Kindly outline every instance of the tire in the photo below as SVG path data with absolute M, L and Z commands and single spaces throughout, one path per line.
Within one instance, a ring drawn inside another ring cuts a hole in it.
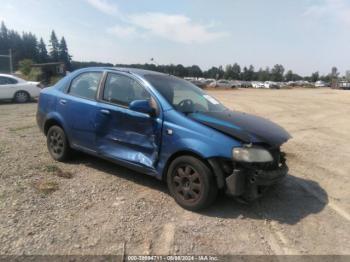
M 29 101 L 30 97 L 30 96 L 27 92 L 23 91 L 19 91 L 15 93 L 14 97 L 14 101 L 17 103 L 25 103 Z
M 47 134 L 47 144 L 48 150 L 51 156 L 54 160 L 62 162 L 68 159 L 70 155 L 71 151 L 66 135 L 63 129 L 59 126 L 54 126 L 50 127 Z
M 193 211 L 197 211 L 210 206 L 216 198 L 218 190 L 212 171 L 209 168 L 203 161 L 191 156 L 182 156 L 175 159 L 170 165 L 167 174 L 167 183 L 170 193 L 178 204 L 184 208 Z

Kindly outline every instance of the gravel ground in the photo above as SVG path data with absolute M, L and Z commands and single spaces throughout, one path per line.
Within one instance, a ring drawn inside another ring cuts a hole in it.
M 290 176 L 281 184 L 273 188 L 261 199 L 248 206 L 221 195 L 212 208 L 200 213 L 189 212 L 179 207 L 169 195 L 166 186 L 157 180 L 90 156 L 79 154 L 71 162 L 64 164 L 55 162 L 49 157 L 44 137 L 38 130 L 35 120 L 36 103 L 22 104 L 0 103 L 0 254 L 29 254 L 33 255 L 72 254 L 98 255 L 111 254 L 316 254 L 350 254 L 350 185 L 348 173 L 350 169 L 350 91 L 324 89 L 264 90 L 243 89 L 228 91 L 209 91 L 212 95 L 231 108 L 264 116 L 280 124 L 290 131 L 294 138 L 284 146 L 290 168 Z

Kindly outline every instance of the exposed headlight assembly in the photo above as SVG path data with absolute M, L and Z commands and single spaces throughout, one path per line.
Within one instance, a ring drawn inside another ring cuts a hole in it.
M 239 162 L 258 163 L 269 162 L 273 161 L 273 158 L 269 151 L 266 150 L 261 148 L 247 147 L 241 147 L 239 148 L 233 148 L 233 153 L 232 151 L 233 156 L 233 160 Z

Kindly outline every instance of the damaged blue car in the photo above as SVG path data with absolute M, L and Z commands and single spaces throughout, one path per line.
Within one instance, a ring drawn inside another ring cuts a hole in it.
M 67 160 L 73 149 L 106 159 L 166 182 L 171 194 L 179 205 L 190 210 L 198 210 L 209 206 L 215 199 L 219 191 L 224 191 L 229 195 L 246 200 L 253 200 L 259 197 L 267 187 L 283 179 L 288 173 L 285 157 L 279 147 L 292 137 L 281 127 L 263 118 L 227 109 L 217 100 L 189 82 L 173 76 L 146 70 L 126 68 L 86 68 L 69 74 L 54 86 L 42 90 L 38 103 L 37 122 L 42 132 L 46 135 L 48 150 L 53 159 L 60 161 Z

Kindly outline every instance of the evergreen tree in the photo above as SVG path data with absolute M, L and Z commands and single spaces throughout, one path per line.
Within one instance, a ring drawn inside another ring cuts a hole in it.
M 297 74 L 293 73 L 292 69 L 291 71 L 290 69 L 285 75 L 285 81 L 289 82 L 290 81 L 295 81 L 302 80 L 303 78 Z
M 36 36 L 31 33 L 25 33 L 25 31 L 22 35 L 22 51 L 21 55 L 23 59 L 29 59 L 33 61 L 37 61 L 38 59 L 38 45 Z
M 241 74 L 241 80 L 248 81 L 248 69 L 245 65 Z
M 175 67 L 174 74 L 174 75 L 182 77 L 186 77 L 187 76 L 185 67 L 183 65 L 179 64 Z
M 1 42 L 0 43 L 1 45 L 5 43 L 6 41 L 7 39 L 8 41 L 8 30 L 6 26 L 2 20 L 0 28 L 0 38 Z
M 284 68 L 282 65 L 276 64 L 271 71 L 271 80 L 274 81 L 279 82 L 283 81 L 283 77 L 285 69 Z
M 225 69 L 224 78 L 227 79 L 233 79 L 234 75 L 233 73 L 232 66 L 231 64 L 227 65 L 226 64 Z
M 287 71 L 287 72 L 285 76 L 285 80 L 289 82 L 290 81 L 294 81 L 293 76 L 293 74 L 292 70 L 291 70 Z
M 204 75 L 208 78 L 219 79 L 224 75 L 224 73 L 221 66 L 219 68 L 215 67 L 210 68 L 208 71 L 206 71 Z
M 71 69 L 71 56 L 69 54 L 66 42 L 64 37 L 62 37 L 59 45 L 58 56 L 59 61 L 64 62 L 66 69 L 66 70 L 70 71 Z
M 312 74 L 310 80 L 312 82 L 317 82 L 320 78 L 319 72 L 315 72 L 313 73 Z
M 48 62 L 49 58 L 47 50 L 46 45 L 43 39 L 41 38 L 39 43 L 38 46 L 38 62 L 43 63 Z
M 251 65 L 248 67 L 250 68 L 244 67 L 242 72 L 241 75 L 241 80 L 248 81 L 253 81 L 255 77 L 254 67 Z
M 248 73 L 247 81 L 251 81 L 256 80 L 256 75 L 255 70 L 253 65 L 250 65 L 248 69 L 248 70 L 247 74 Z
M 232 67 L 232 79 L 236 80 L 240 80 L 241 78 L 241 68 L 236 62 Z
M 227 65 L 225 68 L 225 72 L 223 76 L 224 76 L 225 79 L 230 79 L 237 80 L 241 79 L 241 67 L 236 63 L 232 65 Z
M 44 63 L 50 61 L 61 61 L 65 63 L 68 70 L 71 69 L 71 57 L 68 52 L 67 44 L 64 38 L 59 42 L 56 35 L 53 30 L 51 34 L 50 45 L 50 56 L 48 53 L 45 43 L 42 38 L 38 41 L 36 36 L 29 32 L 25 32 L 21 34 L 13 30 L 9 30 L 3 22 L 1 22 L 0 29 L 0 53 L 7 55 L 9 49 L 12 49 L 13 63 L 15 70 L 17 70 L 19 66 L 19 61 L 26 59 L 32 60 L 34 64 L 35 63 Z M 0 71 L 9 71 L 9 66 L 8 59 L 0 59 Z
M 9 43 L 8 30 L 4 23 L 5 22 L 1 22 L 0 33 L 0 50 L 7 50 L 9 47 Z
M 55 33 L 55 31 L 52 31 L 50 39 L 50 56 L 51 60 L 55 62 L 59 61 L 59 42 Z
M 268 68 L 267 66 L 265 70 L 261 69 L 259 71 L 257 74 L 258 74 L 258 78 L 257 76 L 258 81 L 269 81 L 271 77 L 269 66 Z
M 189 67 L 186 68 L 188 72 L 187 73 L 188 76 L 195 77 L 202 77 L 203 73 L 199 66 L 197 65 L 191 65 L 193 66 Z

